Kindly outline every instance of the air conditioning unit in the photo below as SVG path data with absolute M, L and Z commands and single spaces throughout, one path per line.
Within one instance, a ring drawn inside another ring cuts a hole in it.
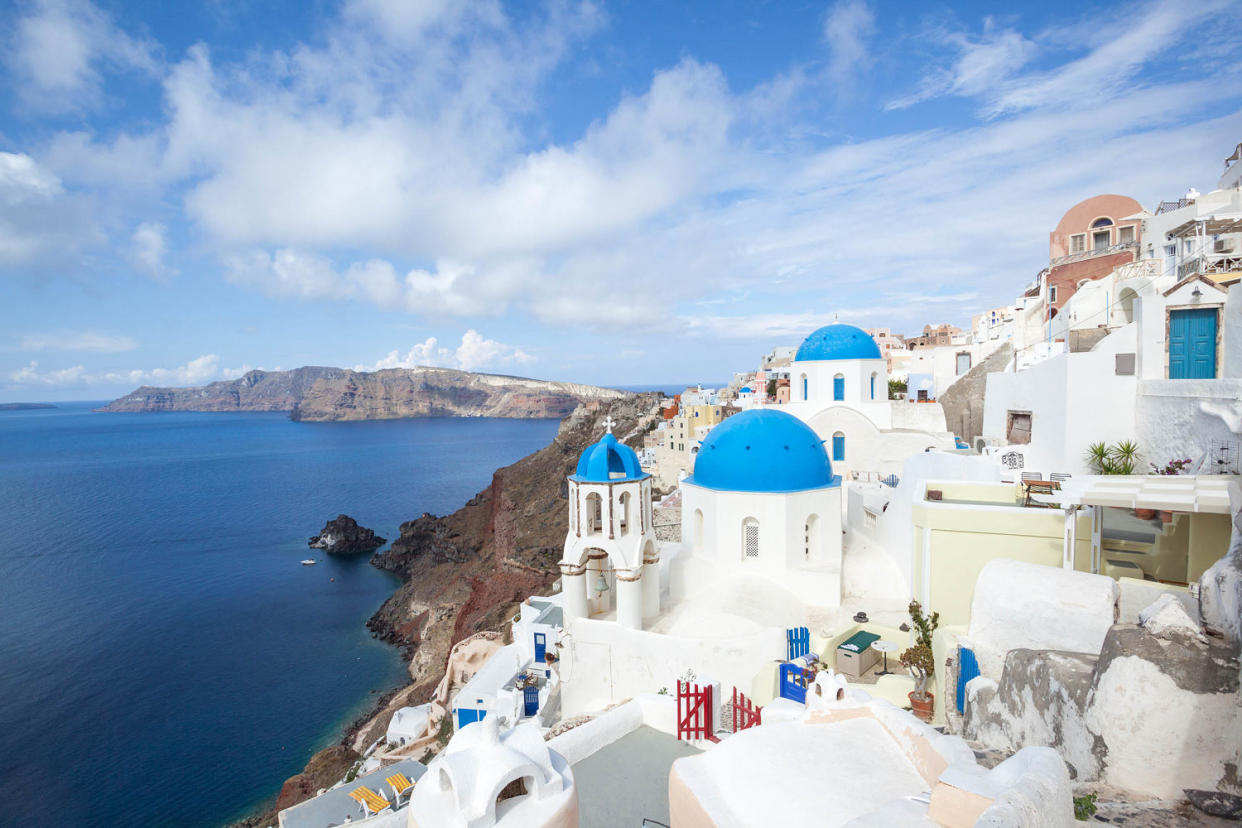
M 1230 239 L 1219 239 L 1215 240 L 1213 248 L 1215 253 L 1233 253 L 1236 249 L 1237 243 L 1236 239 L 1228 238 Z

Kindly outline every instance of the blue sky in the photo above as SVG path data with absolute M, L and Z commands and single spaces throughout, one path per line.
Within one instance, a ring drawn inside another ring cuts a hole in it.
M 4 4 L 0 22 L 0 400 L 106 398 L 145 384 L 186 385 L 233 377 L 252 367 L 440 365 L 605 384 L 717 381 L 833 319 L 913 333 L 929 322 L 969 323 L 970 314 L 1011 301 L 1047 260 L 1047 233 L 1071 204 L 1102 191 L 1131 195 L 1146 205 L 1212 186 L 1242 131 L 1242 46 L 1234 36 L 1242 2 L 1042 3 L 997 15 L 995 3 L 799 2 L 455 2 L 451 0 L 165 4 L 58 1 Z

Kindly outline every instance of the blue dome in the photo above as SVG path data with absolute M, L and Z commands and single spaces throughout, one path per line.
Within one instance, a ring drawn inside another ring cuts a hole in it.
M 635 480 L 647 476 L 642 470 L 636 453 L 629 447 L 619 442 L 612 433 L 606 433 L 600 441 L 587 448 L 579 458 L 574 479 L 583 482 L 606 482 L 622 480 Z
M 751 409 L 728 418 L 708 432 L 697 455 L 692 475 L 687 482 L 714 490 L 776 493 L 800 491 L 839 485 L 841 479 L 833 475 L 831 464 L 820 437 L 801 420 L 782 411 L 767 409 Z
M 878 346 L 872 337 L 863 330 L 854 326 L 843 324 L 833 324 L 818 329 L 806 338 L 798 349 L 795 356 L 796 361 L 865 359 L 881 359 L 882 355 Z

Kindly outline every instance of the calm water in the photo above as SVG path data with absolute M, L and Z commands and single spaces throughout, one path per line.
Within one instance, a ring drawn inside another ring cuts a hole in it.
M 448 514 L 489 482 L 492 471 L 549 443 L 556 421 L 445 419 L 336 424 L 291 423 L 283 414 L 91 414 L 89 404 L 66 404 L 53 411 L 0 412 L 0 810 L 0 825 L 57 826 L 165 825 L 213 827 L 239 815 L 273 793 L 367 704 L 369 692 L 390 689 L 404 678 L 398 651 L 372 640 L 363 623 L 398 583 L 360 557 L 300 566 L 300 558 L 325 556 L 305 543 L 328 519 L 343 511 L 392 541 L 401 522 L 425 512 Z

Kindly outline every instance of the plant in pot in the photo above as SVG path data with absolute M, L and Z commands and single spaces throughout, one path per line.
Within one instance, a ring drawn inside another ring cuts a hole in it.
M 939 612 L 934 612 L 929 616 L 925 615 L 919 601 L 912 601 L 908 608 L 915 632 L 915 643 L 901 654 L 899 658 L 900 663 L 909 670 L 916 681 L 916 689 L 908 694 L 912 709 L 917 716 L 925 721 L 931 721 L 934 710 L 934 695 L 926 689 L 934 671 L 934 658 L 932 646 L 932 637 L 939 624 Z

